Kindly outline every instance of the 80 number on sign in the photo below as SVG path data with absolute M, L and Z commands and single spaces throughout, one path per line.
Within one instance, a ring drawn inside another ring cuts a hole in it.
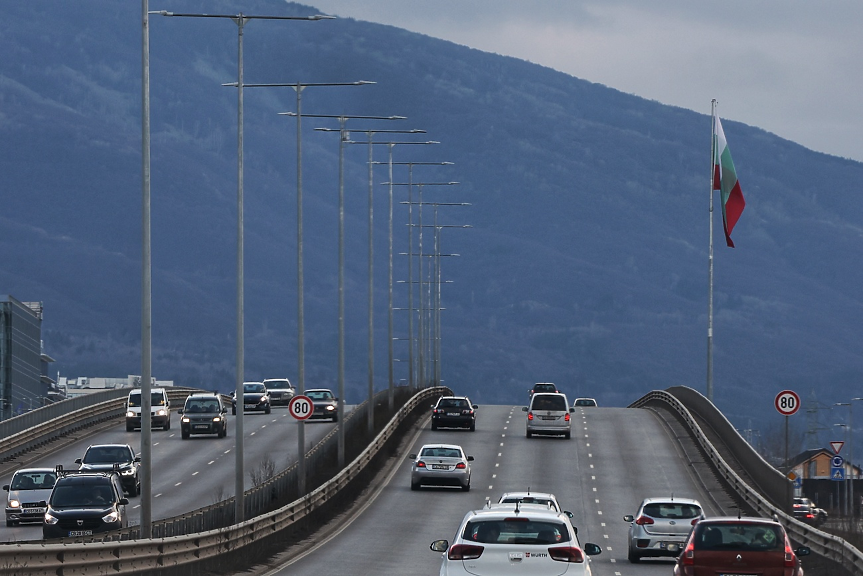
M 800 404 L 800 398 L 796 393 L 790 390 L 784 390 L 777 395 L 774 403 L 776 408 L 782 415 L 789 416 L 794 414 L 799 410 Z
M 312 415 L 314 408 L 312 400 L 308 397 L 304 395 L 297 395 L 292 398 L 288 406 L 289 413 L 297 420 L 306 420 Z

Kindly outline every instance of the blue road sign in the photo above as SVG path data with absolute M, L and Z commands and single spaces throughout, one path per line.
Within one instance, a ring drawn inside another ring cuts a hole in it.
M 831 467 L 831 480 L 837 481 L 841 481 L 845 480 L 845 472 L 844 468 L 839 468 Z
M 831 467 L 834 468 L 842 468 L 844 463 L 844 458 L 838 455 L 836 455 L 832 457 L 831 462 Z
M 793 481 L 793 487 L 796 489 L 802 488 L 802 478 L 798 476 Z

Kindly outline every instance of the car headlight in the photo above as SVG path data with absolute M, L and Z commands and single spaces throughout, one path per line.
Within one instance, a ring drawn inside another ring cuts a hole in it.
M 265 396 L 261 396 L 259 400 L 259 403 L 263 403 L 268 398 Z
M 184 415 L 181 421 L 183 423 L 188 423 L 190 422 L 190 418 Z
M 9 500 L 7 505 L 11 508 L 19 508 L 21 503 L 17 500 L 12 499 L 14 500 Z
M 44 522 L 49 525 L 53 525 L 58 523 L 59 519 L 48 512 L 46 512 L 44 518 Z
M 161 409 L 157 411 L 157 415 L 160 416 L 165 416 L 167 413 L 165 409 Z
M 134 412 L 130 411 L 129 410 L 126 414 L 126 417 L 134 417 L 137 415 Z
M 111 512 L 106 515 L 102 517 L 102 521 L 106 523 L 112 523 L 120 521 L 120 514 L 116 510 L 112 510 Z
M 325 409 L 329 411 L 332 411 L 336 409 L 336 407 L 331 405 L 327 405 Z
M 134 470 L 130 467 L 131 468 L 121 469 L 120 472 L 122 476 L 128 476 L 133 474 Z
M 222 417 L 221 416 L 217 416 L 213 418 L 213 422 L 218 422 L 222 421 Z

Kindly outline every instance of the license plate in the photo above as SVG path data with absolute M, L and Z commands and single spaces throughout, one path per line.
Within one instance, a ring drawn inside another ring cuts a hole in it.
M 448 470 L 449 468 L 449 466 L 448 465 L 436 464 L 432 464 L 432 469 L 441 470 Z
M 81 530 L 77 531 L 70 531 L 68 535 L 70 536 L 68 537 L 86 536 L 90 536 L 94 533 L 93 532 L 92 530 Z
M 41 507 L 37 508 L 25 508 L 21 510 L 25 514 L 32 515 L 43 514 L 48 510 L 44 507 Z
M 679 551 L 679 544 L 675 542 L 660 542 L 660 548 L 668 551 L 673 552 Z M 730 576 L 732 575 L 727 575 Z
M 557 418 L 558 417 L 550 416 L 542 416 L 541 419 L 544 420 L 556 420 Z
M 447 413 L 447 416 L 453 417 L 458 416 L 461 414 L 456 412 L 454 413 L 450 412 L 452 413 Z
M 256 405 L 254 404 L 245 404 L 244 407 L 246 409 L 251 409 L 255 408 Z
M 196 429 L 205 429 L 209 428 L 209 425 L 207 424 L 198 424 L 194 425 L 195 430 Z

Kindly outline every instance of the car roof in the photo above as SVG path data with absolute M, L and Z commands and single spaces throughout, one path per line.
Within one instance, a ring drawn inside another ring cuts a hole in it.
M 541 498 L 545 498 L 552 499 L 556 501 L 554 494 L 542 492 L 528 491 L 514 491 L 510 492 L 506 492 L 501 495 L 500 499 L 507 498 L 521 498 L 526 497 Z
M 306 393 L 313 392 L 328 392 L 333 393 L 331 389 L 325 388 L 316 388 L 314 389 L 308 389 L 307 388 Z
M 426 448 L 450 448 L 461 449 L 463 452 L 462 446 L 453 444 L 433 443 L 435 444 L 426 444 L 421 447 L 420 451 Z
M 154 393 L 165 392 L 165 388 L 151 388 L 151 393 Z M 142 389 L 138 388 L 136 388 L 132 390 L 131 389 L 130 393 L 140 393 Z
M 651 497 L 645 498 L 642 502 L 642 506 L 647 504 L 656 503 L 662 503 L 689 504 L 701 507 L 700 501 L 690 498 L 685 498 L 673 496 L 668 497 Z
M 94 448 L 101 448 L 105 447 L 112 448 L 131 448 L 130 444 L 123 444 L 115 443 L 111 444 L 105 443 L 107 444 L 93 444 L 88 446 L 87 450 Z
M 586 397 L 578 397 L 574 400 L 577 402 L 578 401 L 586 401 L 584 400 L 596 402 L 594 398 Z
M 58 484 L 62 481 L 64 483 L 70 482 L 75 483 L 85 483 L 89 480 L 96 479 L 106 479 L 110 480 L 112 476 L 117 478 L 119 481 L 119 472 L 111 471 L 91 471 L 81 472 L 74 470 L 64 470 L 59 476 L 57 480 Z
M 549 510 L 554 510 L 551 503 L 546 504 L 536 503 L 527 503 L 519 502 L 518 505 L 519 510 L 538 510 L 542 511 Z M 489 503 L 486 507 L 486 509 L 491 509 L 506 510 L 510 512 L 509 517 L 515 510 L 515 502 L 499 502 L 497 503 Z
M 221 393 L 209 392 L 197 392 L 190 394 L 189 397 L 221 397 Z
M 287 378 L 268 378 L 270 379 L 265 379 L 261 382 L 263 383 L 274 382 L 282 382 L 286 383 L 290 385 L 291 383 L 289 379 Z
M 54 468 L 44 468 L 37 467 L 33 468 L 23 468 L 19 469 L 14 472 L 13 476 L 20 473 L 48 473 L 48 472 L 52 473 L 56 472 Z
M 537 505 L 519 505 L 520 512 L 515 512 L 515 509 L 511 506 L 493 504 L 478 510 L 473 510 L 468 512 L 463 520 L 483 519 L 498 520 L 509 518 L 516 516 L 526 516 L 532 519 L 538 519 L 555 520 L 563 522 L 568 522 L 570 518 L 563 512 L 559 512 L 548 507 Z

